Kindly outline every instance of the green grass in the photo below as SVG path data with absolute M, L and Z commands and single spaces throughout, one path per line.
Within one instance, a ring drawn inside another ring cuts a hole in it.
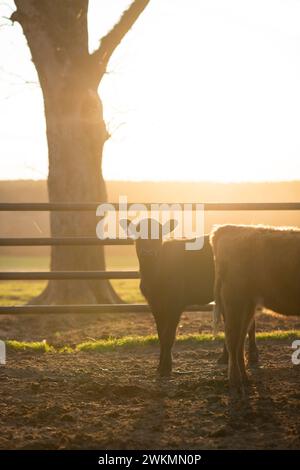
M 144 347 L 158 343 L 157 336 L 151 335 L 146 336 L 139 336 L 116 338 L 110 338 L 106 340 L 90 341 L 78 344 L 75 349 L 77 351 L 104 352 L 128 348 Z M 178 336 L 176 341 L 178 344 L 200 346 L 204 343 L 219 342 L 224 339 L 224 333 L 220 333 L 216 336 L 206 333 L 201 334 L 191 334 Z M 286 331 L 276 331 L 265 333 L 263 332 L 257 333 L 257 340 L 278 340 L 295 339 L 300 338 L 300 331 L 294 330 L 290 330 Z
M 133 350 L 137 348 L 143 348 L 158 344 L 157 336 L 153 335 L 146 336 L 130 336 L 119 338 L 110 338 L 103 340 L 88 341 L 80 343 L 73 348 L 67 345 L 57 349 L 45 341 L 39 342 L 31 342 L 7 341 L 6 343 L 9 349 L 17 351 L 64 353 L 78 353 L 82 352 L 101 353 L 124 350 Z M 198 347 L 206 343 L 219 342 L 224 339 L 224 334 L 220 333 L 216 337 L 211 334 L 183 335 L 177 338 L 177 344 L 189 346 Z M 270 340 L 277 341 L 300 339 L 300 330 L 288 330 L 286 331 L 275 331 L 266 333 L 262 332 L 257 333 L 257 338 L 258 342 Z
M 111 351 L 116 350 L 128 348 L 129 349 L 138 347 L 143 346 L 143 347 L 155 344 L 159 341 L 155 335 L 148 335 L 146 336 L 131 336 L 119 338 L 109 338 L 105 340 L 89 341 L 78 344 L 75 349 L 77 351 L 103 352 Z
M 34 342 L 23 342 L 12 340 L 8 340 L 10 341 L 6 341 L 6 344 L 9 349 L 17 351 L 21 351 L 40 352 L 54 352 L 55 350 L 53 346 L 49 345 L 46 341 Z
M 125 302 L 130 303 L 145 303 L 145 299 L 142 295 L 140 291 L 139 286 L 140 281 L 138 280 L 114 280 L 110 282 L 112 283 L 112 285 L 116 291 Z
M 300 330 L 276 330 L 278 331 L 262 332 L 258 332 L 256 335 L 257 339 L 264 341 L 265 340 L 292 340 L 300 338 Z
M 46 285 L 46 281 L 1 281 L 0 286 L 0 305 L 4 305 L 8 306 L 15 305 L 20 305 L 26 303 L 31 299 L 41 293 L 43 289 Z

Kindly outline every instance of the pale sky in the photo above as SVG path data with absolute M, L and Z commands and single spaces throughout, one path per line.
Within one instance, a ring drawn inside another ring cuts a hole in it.
M 210 180 L 224 181 L 283 180 L 300 179 L 300 0 L 151 0 L 149 5 L 110 61 L 109 72 L 99 89 L 104 103 L 105 118 L 114 137 L 106 144 L 104 156 L 104 175 L 106 179 L 137 180 Z M 0 179 L 45 179 L 48 166 L 42 96 L 38 86 L 23 81 L 38 81 L 20 25 L 0 26 Z M 130 2 L 121 0 L 90 0 L 90 49 L 95 47 L 101 35 L 109 29 Z M 9 16 L 11 0 L 0 1 L 0 15 Z M 0 24 L 8 23 L 2 18 Z

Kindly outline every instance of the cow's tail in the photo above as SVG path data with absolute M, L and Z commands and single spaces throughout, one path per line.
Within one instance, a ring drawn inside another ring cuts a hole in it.
M 213 335 L 216 336 L 220 328 L 222 316 L 224 314 L 221 295 L 221 278 L 218 276 L 216 276 L 214 291 L 215 303 L 213 310 Z
M 212 329 L 213 327 L 213 335 L 216 336 L 220 328 L 222 315 L 224 315 L 224 311 L 222 303 L 221 292 L 221 279 L 222 279 L 220 271 L 220 265 L 216 262 L 216 258 L 218 250 L 219 235 L 221 234 L 224 229 L 222 226 L 215 226 L 212 231 L 210 235 L 210 243 L 212 247 L 214 255 L 215 271 L 215 275 L 214 294 L 215 304 L 213 310 L 212 322 L 213 322 Z

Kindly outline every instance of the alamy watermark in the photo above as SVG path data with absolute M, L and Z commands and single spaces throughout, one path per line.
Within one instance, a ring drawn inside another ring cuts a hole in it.
M 294 340 L 292 344 L 292 348 L 296 350 L 292 353 L 292 357 L 291 359 L 293 364 L 296 365 L 300 365 L 300 340 Z
M 6 363 L 6 345 L 4 341 L 0 340 L 0 365 L 5 365 Z
M 145 204 L 128 204 L 127 196 L 119 196 L 118 211 L 113 204 L 107 203 L 100 204 L 97 209 L 96 213 L 101 219 L 98 223 L 96 229 L 96 234 L 99 239 L 125 239 L 130 238 L 135 240 L 140 238 L 154 240 L 170 234 L 176 238 L 182 238 L 186 239 L 185 250 L 199 250 L 203 247 L 204 241 L 204 205 L 187 203 L 183 204 L 176 203 L 172 204 L 151 204 L 149 210 Z M 126 220 L 130 222 L 129 226 L 121 223 Z

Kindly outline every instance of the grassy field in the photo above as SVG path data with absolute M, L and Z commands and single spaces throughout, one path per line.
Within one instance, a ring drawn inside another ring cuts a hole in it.
M 20 305 L 26 303 L 32 298 L 40 293 L 46 285 L 46 281 L 0 281 L 0 305 Z M 13 256 L 2 256 L 0 259 L 0 271 L 47 271 L 49 268 L 49 257 L 45 256 L 23 256 L 19 257 Z M 129 303 L 140 302 L 145 302 L 139 290 L 139 280 L 113 280 L 112 284 L 123 300 Z M 127 269 L 138 270 L 136 257 L 126 255 L 124 256 L 119 256 L 110 255 L 107 260 L 107 270 L 125 270 Z

